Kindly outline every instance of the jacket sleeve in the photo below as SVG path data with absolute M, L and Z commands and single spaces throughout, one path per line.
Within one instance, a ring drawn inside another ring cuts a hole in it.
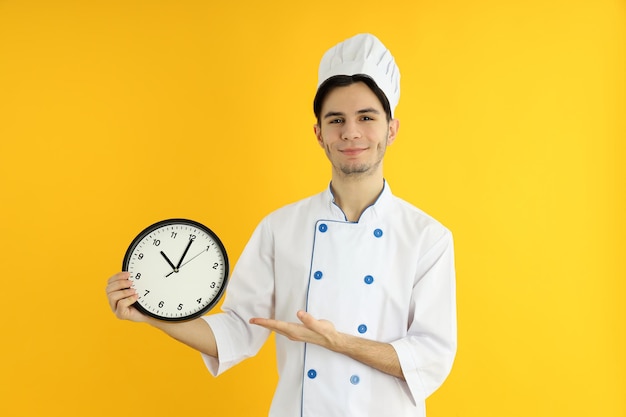
M 274 262 L 273 239 L 266 218 L 257 227 L 241 255 L 231 277 L 221 312 L 203 317 L 210 326 L 215 336 L 218 350 L 218 358 L 202 354 L 204 362 L 212 375 L 217 376 L 243 360 L 256 354 L 267 339 L 270 333 L 266 328 L 249 324 L 249 319 L 255 317 L 269 318 L 274 316 Z
M 450 373 L 456 352 L 457 346 L 456 295 L 453 241 L 450 232 L 446 229 L 444 234 L 434 244 L 418 261 L 415 283 L 412 290 L 409 324 L 407 336 L 391 343 L 395 349 L 410 393 L 415 403 L 423 402 L 426 398 L 439 388 Z

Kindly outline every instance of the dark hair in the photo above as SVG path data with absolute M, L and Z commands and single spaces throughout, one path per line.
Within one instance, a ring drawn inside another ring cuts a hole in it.
M 355 74 L 353 75 L 335 75 L 325 80 L 319 87 L 315 96 L 313 104 L 313 108 L 315 116 L 319 125 L 321 122 L 320 118 L 323 102 L 328 94 L 337 87 L 345 87 L 360 82 L 362 82 L 368 86 L 377 97 L 381 103 L 386 114 L 387 121 L 393 119 L 389 102 L 386 96 L 371 77 L 365 74 Z

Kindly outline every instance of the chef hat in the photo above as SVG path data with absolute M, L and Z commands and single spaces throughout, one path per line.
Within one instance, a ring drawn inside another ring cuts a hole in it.
M 358 34 L 334 46 L 325 53 L 320 63 L 318 74 L 318 87 L 329 78 L 336 75 L 345 75 L 364 74 L 370 76 L 384 93 L 389 101 L 392 115 L 399 100 L 400 90 L 400 73 L 393 57 L 388 49 L 373 34 Z

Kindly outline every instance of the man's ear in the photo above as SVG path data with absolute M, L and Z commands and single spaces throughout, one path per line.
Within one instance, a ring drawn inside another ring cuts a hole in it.
M 313 127 L 316 138 L 319 145 L 323 148 L 323 139 L 321 133 L 321 129 L 319 125 L 318 124 L 314 124 Z
M 398 132 L 400 123 L 398 119 L 392 119 L 389 123 L 389 129 L 387 142 L 387 146 L 391 145 L 395 140 Z

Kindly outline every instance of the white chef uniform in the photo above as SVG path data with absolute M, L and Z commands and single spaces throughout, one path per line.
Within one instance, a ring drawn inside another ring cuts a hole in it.
M 391 344 L 396 350 L 406 381 L 391 376 L 346 357 L 314 345 L 291 341 L 278 334 L 276 338 L 279 379 L 269 417 L 425 416 L 424 399 L 441 385 L 449 373 L 456 353 L 456 320 L 455 277 L 452 235 L 445 227 L 415 207 L 393 195 L 387 183 L 375 203 L 364 211 L 358 222 L 349 222 L 340 208 L 335 204 L 331 190 L 284 207 L 267 216 L 256 229 L 233 271 L 222 313 L 205 317 L 216 337 L 219 359 L 203 355 L 207 368 L 216 376 L 246 358 L 256 354 L 269 335 L 268 329 L 247 323 L 250 318 L 258 317 L 297 322 L 296 311 L 304 308 L 316 318 L 330 320 L 340 332 Z

